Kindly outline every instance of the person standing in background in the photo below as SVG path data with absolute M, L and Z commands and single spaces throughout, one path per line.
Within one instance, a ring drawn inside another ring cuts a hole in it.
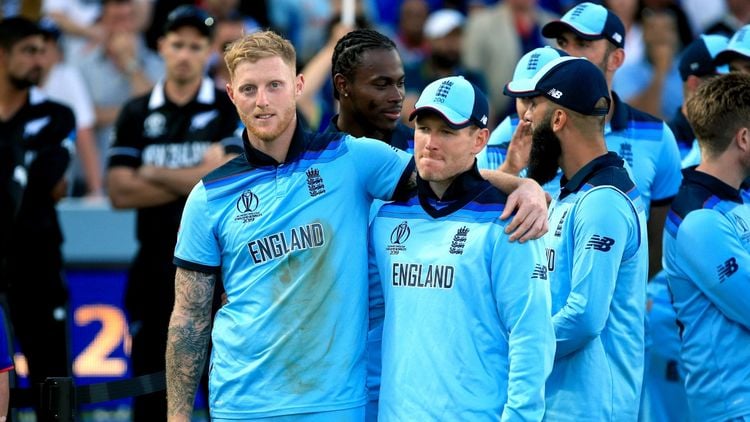
M 195 6 L 180 6 L 169 15 L 158 47 L 166 66 L 166 74 L 150 93 L 133 99 L 126 103 L 116 123 L 115 141 L 110 151 L 107 177 L 108 193 L 114 208 L 133 208 L 137 210 L 137 236 L 140 246 L 130 270 L 125 298 L 125 303 L 133 336 L 131 356 L 133 375 L 142 375 L 165 370 L 164 358 L 169 317 L 174 300 L 174 282 L 175 266 L 171 263 L 180 219 L 187 195 L 198 180 L 231 156 L 242 151 L 238 144 L 223 145 L 219 142 L 232 136 L 238 125 L 237 115 L 225 93 L 216 89 L 212 81 L 203 74 L 210 55 L 210 43 L 213 31 L 213 19 Z M 135 398 L 133 413 L 134 421 L 163 419 L 166 414 L 166 399 L 163 392 Z
M 43 32 L 37 25 L 24 18 L 9 18 L 0 21 L 0 144 L 11 145 L 11 154 L 20 154 L 21 160 L 12 170 L 13 180 L 24 188 L 17 215 L 9 229 L 4 259 L 7 267 L 7 290 L 11 321 L 15 335 L 28 364 L 30 383 L 35 386 L 44 382 L 47 377 L 65 377 L 71 374 L 68 334 L 68 292 L 63 278 L 62 237 L 55 206 L 67 191 L 66 172 L 71 159 L 72 138 L 75 128 L 75 120 L 71 109 L 47 99 L 45 95 L 34 86 L 40 83 L 42 75 Z

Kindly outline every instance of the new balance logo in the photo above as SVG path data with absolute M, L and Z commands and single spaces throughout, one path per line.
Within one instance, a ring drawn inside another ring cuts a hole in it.
M 594 234 L 586 244 L 585 249 L 592 249 L 604 252 L 608 252 L 611 248 L 615 241 L 614 239 L 607 237 L 601 236 Z
M 614 33 L 613 33 L 612 37 L 617 43 L 621 43 L 622 41 L 622 35 L 616 32 Z
M 562 232 L 563 226 L 568 210 L 565 210 L 560 218 L 554 234 L 555 237 L 560 237 Z
M 548 268 L 543 265 L 539 264 L 535 264 L 535 267 L 533 272 L 532 273 L 532 279 L 536 279 L 547 280 L 547 276 Z
M 560 91 L 554 88 L 553 88 L 549 90 L 547 94 L 553 98 L 558 99 L 560 99 L 563 95 L 564 94 Z
M 719 282 L 722 283 L 728 278 L 738 271 L 739 267 L 735 257 L 732 257 L 717 267 L 719 278 Z

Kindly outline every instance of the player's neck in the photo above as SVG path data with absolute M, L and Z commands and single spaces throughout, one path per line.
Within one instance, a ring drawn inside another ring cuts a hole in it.
M 349 113 L 345 112 L 340 112 L 336 122 L 337 129 L 341 131 L 349 134 L 355 137 L 366 137 L 385 141 L 390 137 L 390 133 L 386 133 L 367 123 L 363 117 L 357 118 L 355 113 Z
M 730 186 L 736 189 L 739 189 L 742 183 L 748 175 L 747 174 L 748 172 L 741 169 L 739 165 L 732 163 L 728 163 L 727 161 L 732 160 L 733 157 L 726 157 L 730 160 L 722 159 L 725 154 L 722 154 L 719 159 L 709 160 L 703 159 L 696 169 L 697 170 L 710 175 L 720 180 Z
M 26 102 L 28 97 L 29 91 L 28 89 L 22 89 L 20 90 L 16 88 L 10 83 L 5 80 L 0 82 L 0 120 L 6 121 L 13 117 L 23 106 Z
M 570 141 L 568 146 L 563 146 L 560 158 L 560 167 L 568 180 L 572 179 L 579 170 L 595 159 L 607 153 L 606 145 L 602 142 L 598 143 L 587 141 L 583 141 L 579 138 Z M 561 138 L 561 143 L 565 142 Z
M 197 94 L 202 82 L 202 78 L 197 78 L 195 80 L 183 83 L 176 81 L 170 79 L 166 80 L 164 89 L 166 97 L 172 102 L 180 106 L 184 105 L 191 101 Z

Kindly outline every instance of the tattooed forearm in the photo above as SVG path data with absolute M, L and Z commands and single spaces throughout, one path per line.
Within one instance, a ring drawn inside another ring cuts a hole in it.
M 166 372 L 168 407 L 169 420 L 188 420 L 192 412 L 197 386 L 205 364 L 211 321 L 211 307 L 216 275 L 177 268 L 175 280 L 175 303 L 169 325 L 166 355 Z

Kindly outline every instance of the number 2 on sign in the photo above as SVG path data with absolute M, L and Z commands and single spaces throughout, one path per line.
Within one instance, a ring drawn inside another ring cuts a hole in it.
M 73 363 L 73 371 L 77 376 L 86 377 L 103 377 L 112 376 L 117 377 L 125 375 L 127 371 L 127 361 L 123 358 L 110 357 L 111 353 L 117 348 L 121 341 L 126 341 L 127 346 L 128 335 L 126 319 L 122 311 L 115 306 L 98 304 L 82 306 L 76 310 L 74 317 L 75 323 L 79 326 L 84 326 L 95 321 L 101 322 L 102 326 L 93 340 L 75 359 Z

